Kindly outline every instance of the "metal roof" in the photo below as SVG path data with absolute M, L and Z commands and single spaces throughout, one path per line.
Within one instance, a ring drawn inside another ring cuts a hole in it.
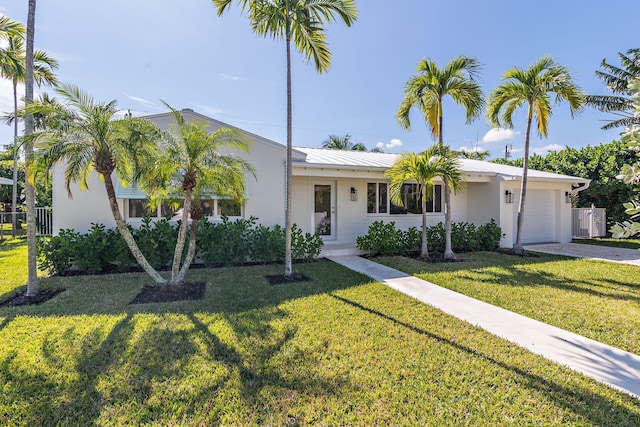
M 0 185 L 11 185 L 13 184 L 13 180 L 6 178 L 0 177 Z
M 400 155 L 391 153 L 377 153 L 357 151 L 317 148 L 295 147 L 296 150 L 306 154 L 306 159 L 295 162 L 294 166 L 317 167 L 328 169 L 335 169 L 347 167 L 388 169 Z M 462 171 L 467 174 L 499 175 L 506 179 L 518 179 L 522 177 L 522 168 L 483 161 L 467 159 L 460 159 Z M 588 182 L 588 179 L 577 177 L 529 169 L 527 178 L 535 180 L 556 180 L 576 182 Z

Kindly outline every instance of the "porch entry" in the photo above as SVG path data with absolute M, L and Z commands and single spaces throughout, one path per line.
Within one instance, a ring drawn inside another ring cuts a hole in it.
M 335 182 L 327 181 L 318 181 L 313 184 L 314 189 L 313 193 L 314 197 L 313 202 L 313 230 L 318 233 L 326 240 L 335 240 L 336 236 L 336 223 Z

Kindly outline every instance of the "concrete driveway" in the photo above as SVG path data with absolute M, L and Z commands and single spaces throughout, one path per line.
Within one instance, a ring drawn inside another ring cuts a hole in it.
M 640 266 L 640 250 L 617 248 L 585 244 L 569 243 L 564 244 L 554 243 L 544 244 L 526 245 L 525 249 L 529 251 L 583 258 L 587 258 Z

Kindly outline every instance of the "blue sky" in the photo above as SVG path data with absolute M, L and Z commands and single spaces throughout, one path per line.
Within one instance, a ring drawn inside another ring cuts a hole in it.
M 640 29 L 631 18 L 639 15 L 640 3 L 631 0 L 602 2 L 570 0 L 553 1 L 489 0 L 480 1 L 360 0 L 358 21 L 349 29 L 340 23 L 329 25 L 327 31 L 333 65 L 328 73 L 320 74 L 295 51 L 293 67 L 294 145 L 317 147 L 332 133 L 353 135 L 354 139 L 370 148 L 380 143 L 387 152 L 418 151 L 434 142 L 418 113 L 412 115 L 412 131 L 401 130 L 394 117 L 402 97 L 404 84 L 414 73 L 419 60 L 428 56 L 441 65 L 457 55 L 474 56 L 484 65 L 480 80 L 486 96 L 496 86 L 505 70 L 513 66 L 526 67 L 545 53 L 554 56 L 559 63 L 570 68 L 577 83 L 589 94 L 607 94 L 605 86 L 593 75 L 603 58 L 618 65 L 617 53 L 640 46 Z M 188 108 L 281 143 L 286 143 L 285 54 L 283 42 L 260 38 L 251 32 L 248 21 L 236 6 L 220 19 L 209 0 L 172 1 L 164 0 L 112 0 L 105 2 L 78 0 L 39 0 L 36 15 L 36 46 L 60 60 L 59 79 L 82 87 L 100 101 L 118 100 L 118 106 L 137 115 L 153 114 L 165 111 L 160 98 L 176 108 Z M 512 144 L 514 157 L 520 157 L 524 134 L 524 112 L 515 114 L 513 132 L 494 132 L 482 117 L 470 124 L 465 124 L 464 109 L 450 102 L 445 104 L 445 142 L 456 148 L 478 146 L 491 152 L 493 158 L 503 156 L 505 144 Z M 532 139 L 533 151 L 609 143 L 623 130 L 600 131 L 609 115 L 589 108 L 572 120 L 567 105 L 555 107 L 547 139 Z M 26 23 L 27 1 L 12 0 L 0 8 L 0 13 Z M 11 110 L 11 85 L 5 81 L 0 83 L 0 111 Z M 11 127 L 1 125 L 0 144 L 9 144 L 12 139 Z

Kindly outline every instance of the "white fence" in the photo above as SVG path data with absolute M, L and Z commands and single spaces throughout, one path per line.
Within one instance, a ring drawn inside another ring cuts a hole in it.
M 36 207 L 36 234 L 44 236 L 50 236 L 52 233 L 52 208 L 48 207 Z M 0 212 L 0 225 L 5 224 L 12 224 L 14 215 L 16 216 L 18 221 L 24 226 L 26 222 L 26 212 Z M 10 234 L 11 232 L 4 231 L 5 234 Z
M 593 208 L 572 208 L 572 237 L 577 238 L 581 238 L 604 237 L 606 234 L 606 208 Z

